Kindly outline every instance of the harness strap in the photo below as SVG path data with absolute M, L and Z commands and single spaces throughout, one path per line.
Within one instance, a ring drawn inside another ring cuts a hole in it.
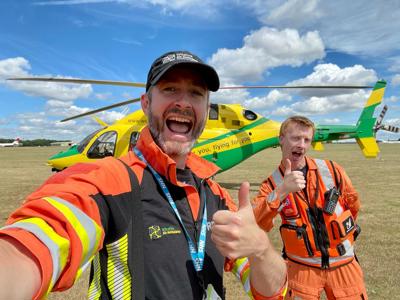
M 321 177 L 327 190 L 328 190 L 334 187 L 335 185 L 331 174 L 325 160 L 317 159 L 315 159 L 315 163 L 316 163 L 321 174 Z
M 131 219 L 129 223 L 128 232 L 132 234 L 128 240 L 128 264 L 131 276 L 131 297 L 135 300 L 145 300 L 144 264 L 143 227 L 143 220 L 141 196 L 140 186 L 136 175 L 128 165 L 121 160 L 119 160 L 126 168 L 130 178 L 132 195 L 131 200 Z

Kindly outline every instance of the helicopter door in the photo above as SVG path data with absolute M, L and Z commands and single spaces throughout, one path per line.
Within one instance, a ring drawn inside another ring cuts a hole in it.
M 108 131 L 110 132 L 106 132 L 98 137 L 89 149 L 87 154 L 88 158 L 95 158 L 93 159 L 103 158 L 109 156 L 113 156 L 115 152 L 115 148 L 117 137 L 117 133 L 114 131 Z

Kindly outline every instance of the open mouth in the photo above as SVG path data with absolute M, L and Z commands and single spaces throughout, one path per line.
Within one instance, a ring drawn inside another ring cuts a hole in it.
M 190 120 L 186 118 L 176 116 L 172 116 L 168 118 L 167 117 L 166 124 L 167 126 L 170 131 L 174 133 L 181 134 L 186 134 L 190 132 L 193 126 L 193 122 Z
M 303 154 L 301 151 L 293 151 L 292 153 L 292 157 L 297 158 L 297 159 L 301 157 Z

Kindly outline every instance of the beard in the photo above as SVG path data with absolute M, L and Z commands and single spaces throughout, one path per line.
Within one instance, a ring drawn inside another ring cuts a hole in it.
M 150 131 L 154 139 L 157 144 L 165 153 L 171 157 L 186 155 L 190 152 L 194 144 L 201 134 L 205 126 L 206 121 L 205 117 L 198 121 L 195 119 L 193 126 L 191 130 L 191 135 L 189 140 L 184 142 L 180 141 L 169 140 L 165 140 L 165 139 L 162 133 L 167 125 L 164 120 L 156 116 L 152 113 L 151 104 L 149 110 L 148 122 Z M 172 112 L 184 116 L 193 116 L 193 112 L 190 110 L 184 110 L 174 107 L 164 113 L 164 117 L 165 116 Z

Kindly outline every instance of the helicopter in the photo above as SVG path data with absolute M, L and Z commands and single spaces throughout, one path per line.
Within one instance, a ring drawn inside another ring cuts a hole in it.
M 221 104 L 211 103 L 205 129 L 193 147 L 192 152 L 216 164 L 222 172 L 232 168 L 253 155 L 267 148 L 279 146 L 279 135 L 280 123 L 263 116 L 238 104 Z M 48 159 L 47 164 L 55 171 L 60 171 L 78 162 L 87 162 L 109 156 L 121 157 L 134 147 L 141 131 L 147 124 L 147 119 L 143 111 L 139 109 L 110 125 L 95 117 L 94 118 L 102 127 L 86 137 L 80 142 L 63 151 L 56 154 Z M 386 84 L 384 80 L 376 82 L 356 125 L 317 125 L 312 145 L 315 150 L 323 151 L 323 142 L 337 140 L 355 138 L 365 157 L 372 158 L 378 156 L 379 150 L 375 137 L 377 130 L 385 130 L 393 132 L 399 132 L 399 128 L 382 124 L 383 117 L 388 109 L 385 105 L 378 119 L 373 116 L 376 108 L 382 101 Z M 28 78 L 13 78 L 9 80 L 48 81 L 58 82 L 108 84 L 128 86 L 143 87 L 145 84 L 139 83 L 59 78 L 30 77 Z M 60 120 L 63 122 L 89 115 L 112 108 L 140 101 L 139 97 Z M 253 88 L 288 88 L 287 86 L 249 86 Z M 321 86 L 295 86 L 289 88 L 321 88 Z M 342 88 L 367 88 L 358 86 L 340 86 Z M 222 89 L 239 88 L 250 88 L 248 87 L 235 86 L 237 87 L 222 87 Z M 339 86 L 322 86 L 324 88 L 338 88 Z

